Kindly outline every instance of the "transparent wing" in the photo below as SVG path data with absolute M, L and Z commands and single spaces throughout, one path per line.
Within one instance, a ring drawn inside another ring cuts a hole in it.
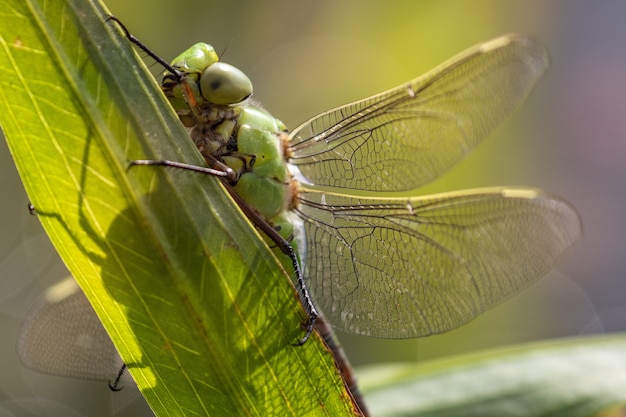
M 57 293 L 50 297 L 37 308 L 30 312 L 19 329 L 17 352 L 23 365 L 32 370 L 55 375 L 84 379 L 112 381 L 123 363 L 109 337 L 86 297 L 76 284 L 72 286 L 64 285 L 62 294 Z
M 508 35 L 474 47 L 441 65 L 423 76 L 398 87 L 375 96 L 330 110 L 315 117 L 295 129 L 290 136 L 291 160 L 313 184 L 369 191 L 396 191 L 413 189 L 434 179 L 461 160 L 510 114 L 525 97 L 548 65 L 547 53 L 542 45 L 531 39 L 518 35 Z
M 581 223 L 575 209 L 563 200 L 538 190 L 525 188 L 489 188 L 411 198 L 364 198 L 323 192 L 303 187 L 297 212 L 303 220 L 307 242 L 305 276 L 315 302 L 332 325 L 347 332 L 386 338 L 419 337 L 451 330 L 467 322 L 482 312 L 504 301 L 536 281 L 549 271 L 557 259 L 581 234 Z

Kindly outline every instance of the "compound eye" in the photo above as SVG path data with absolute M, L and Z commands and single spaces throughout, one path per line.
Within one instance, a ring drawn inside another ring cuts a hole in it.
M 240 70 L 233 66 L 222 62 L 218 62 L 209 66 L 204 70 L 200 79 L 200 87 L 201 95 L 208 101 L 215 104 L 228 105 L 238 103 L 249 97 L 252 93 L 252 84 L 248 77 Z

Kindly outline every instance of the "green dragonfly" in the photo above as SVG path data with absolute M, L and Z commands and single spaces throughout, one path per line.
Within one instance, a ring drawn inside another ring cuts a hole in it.
M 360 408 L 367 413 L 348 363 L 325 320 L 318 318 L 317 307 L 334 327 L 352 333 L 387 338 L 421 337 L 454 329 L 534 283 L 552 268 L 558 257 L 581 235 L 581 222 L 574 208 L 566 201 L 537 189 L 496 187 L 419 196 L 411 191 L 431 181 L 459 162 L 516 108 L 548 66 L 547 54 L 542 44 L 521 35 L 504 36 L 471 48 L 421 77 L 378 95 L 332 109 L 308 120 L 289 133 L 282 123 L 249 99 L 254 87 L 244 72 L 220 60 L 212 45 L 196 43 L 168 64 L 125 31 L 129 38 L 166 68 L 161 87 L 209 166 L 200 167 L 167 160 L 139 160 L 133 164 L 172 166 L 218 176 L 242 210 L 293 263 L 297 287 L 309 318 L 304 344 L 318 319 L 317 329 L 327 341 Z M 304 229 L 304 239 L 296 237 Z
M 132 164 L 172 166 L 217 176 L 251 221 L 267 235 L 268 241 L 292 259 L 296 284 L 309 318 L 303 343 L 322 316 L 334 327 L 347 332 L 385 338 L 421 337 L 452 330 L 525 289 L 549 271 L 561 254 L 581 236 L 581 222 L 574 208 L 561 198 L 533 188 L 492 187 L 420 196 L 414 190 L 437 178 L 458 163 L 519 105 L 548 66 L 547 53 L 541 44 L 522 35 L 509 35 L 475 46 L 416 79 L 375 96 L 326 111 L 288 132 L 285 125 L 251 100 L 252 83 L 242 71 L 221 61 L 212 46 L 198 42 L 168 64 L 140 43 L 120 24 L 131 40 L 166 68 L 161 87 L 209 166 L 192 166 L 169 160 L 138 160 Z
M 476 46 L 418 78 L 381 94 L 332 109 L 308 120 L 289 133 L 283 124 L 251 101 L 252 83 L 242 71 L 221 61 L 211 45 L 197 43 L 169 63 L 159 61 L 167 68 L 161 87 L 210 167 L 189 166 L 172 161 L 134 161 L 135 164 L 176 166 L 219 176 L 245 213 L 289 255 L 280 241 L 296 247 L 298 230 L 305 230 L 298 252 L 304 269 L 301 277 L 296 259 L 294 266 L 303 301 L 314 323 L 318 308 L 333 326 L 346 332 L 385 338 L 421 337 L 454 329 L 534 283 L 551 269 L 558 257 L 581 235 L 581 222 L 574 208 L 561 198 L 533 188 L 494 187 L 421 196 L 408 192 L 428 183 L 459 162 L 518 106 L 547 67 L 547 54 L 542 44 L 521 35 L 507 35 Z

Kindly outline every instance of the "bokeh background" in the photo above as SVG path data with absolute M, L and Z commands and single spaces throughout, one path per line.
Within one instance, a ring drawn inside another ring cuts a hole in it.
M 593 2 L 580 0 L 472 1 L 368 1 L 358 0 L 278 1 L 108 0 L 108 7 L 134 34 L 168 61 L 196 41 L 207 41 L 223 52 L 223 59 L 248 73 L 255 86 L 254 97 L 291 127 L 328 108 L 391 88 L 424 72 L 470 46 L 508 32 L 529 33 L 547 44 L 553 65 L 523 107 L 462 164 L 425 191 L 457 189 L 493 185 L 533 185 L 563 196 L 576 206 L 584 222 L 584 238 L 565 255 L 554 272 L 520 296 L 486 314 L 463 328 L 444 335 L 416 340 L 382 340 L 339 334 L 353 365 L 395 361 L 419 361 L 491 347 L 543 339 L 620 331 L 626 328 L 626 27 L 626 1 L 614 0 Z M 4 142 L 0 143 L 0 357 L 0 416 L 131 416 L 151 415 L 131 385 L 120 394 L 111 395 L 104 383 L 49 376 L 23 368 L 14 352 L 19 323 L 48 287 L 68 276 L 35 218 L 25 209 L 28 202 Z

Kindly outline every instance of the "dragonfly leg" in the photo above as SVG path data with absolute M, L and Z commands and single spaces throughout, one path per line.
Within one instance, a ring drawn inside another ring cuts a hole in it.
M 223 183 L 227 191 L 250 220 L 273 241 L 283 253 L 291 259 L 294 269 L 299 297 L 303 305 L 308 317 L 305 327 L 305 335 L 294 345 L 299 346 L 303 345 L 309 338 L 314 328 L 318 316 L 318 312 L 314 305 L 308 289 L 304 281 L 302 272 L 295 252 L 291 244 L 282 237 L 274 227 L 273 227 L 264 219 L 235 192 L 229 183 L 236 182 L 237 174 L 230 168 L 220 163 L 225 166 L 223 171 L 207 167 L 203 167 L 169 160 L 134 160 L 129 162 L 129 167 L 136 166 L 164 166 L 178 168 L 216 176 L 223 178 Z
M 119 391 L 124 387 L 119 387 L 120 380 L 127 369 L 127 367 L 125 363 L 120 367 L 120 368 L 113 382 L 109 382 L 109 386 L 110 390 L 115 392 Z
M 301 346 L 308 340 L 314 328 L 317 319 L 319 315 L 310 295 L 308 288 L 305 283 L 298 259 L 294 250 L 290 243 L 278 233 L 278 231 L 264 219 L 237 194 L 230 185 L 224 184 L 226 189 L 249 219 L 274 242 L 283 253 L 291 259 L 293 265 L 297 288 L 299 297 L 304 308 L 308 318 L 305 324 L 305 335 L 297 342 L 293 344 L 296 346 Z
M 181 81 L 186 77 L 182 72 L 175 69 L 167 62 L 161 58 L 154 52 L 145 45 L 134 36 L 130 32 L 122 22 L 116 17 L 112 15 L 106 15 L 106 21 L 112 21 L 116 23 L 122 30 L 129 41 L 141 49 L 145 53 L 156 61 L 170 72 L 180 81 Z
M 185 73 L 175 68 L 160 57 L 153 51 L 136 38 L 119 19 L 112 15 L 106 15 L 106 21 L 114 21 L 122 30 L 127 39 L 171 73 L 176 83 L 179 84 L 185 93 L 185 98 L 189 105 L 194 115 L 198 116 L 200 111 L 200 107 L 195 99 L 194 95 L 188 82 Z
M 294 268 L 299 295 L 302 303 L 308 315 L 308 319 L 305 326 L 306 331 L 304 336 L 294 345 L 301 346 L 309 339 L 319 315 L 310 296 L 308 289 L 303 279 L 303 276 L 295 253 L 292 246 L 285 241 L 288 247 L 287 254 L 281 246 L 281 250 L 291 258 Z
M 224 178 L 230 181 L 236 181 L 237 174 L 230 168 L 224 165 L 223 169 L 217 169 L 189 164 L 168 160 L 133 160 L 129 162 L 129 168 L 133 166 L 162 166 L 178 168 Z

